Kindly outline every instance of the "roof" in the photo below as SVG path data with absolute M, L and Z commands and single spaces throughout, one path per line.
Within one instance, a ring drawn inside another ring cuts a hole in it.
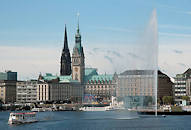
M 152 70 L 128 70 L 124 72 L 119 75 L 153 75 L 154 71 Z
M 53 75 L 50 73 L 46 73 L 45 77 L 44 75 L 43 78 L 44 80 L 48 80 L 49 81 L 55 79 L 59 78 L 57 77 L 59 76 Z
M 97 70 L 96 68 L 85 68 L 85 76 L 96 75 L 98 75 Z
M 97 73 L 97 69 L 95 68 L 85 68 L 85 82 L 92 81 L 96 81 L 97 83 L 100 79 L 100 81 L 105 81 L 103 82 L 108 81 L 106 82 L 111 81 L 112 81 L 113 77 L 113 74 L 99 74 Z
M 75 82 L 79 82 L 76 80 L 72 80 L 72 75 L 60 76 L 54 75 L 50 73 L 46 73 L 45 77 L 44 75 L 43 78 L 45 81 L 49 81 L 57 79 L 59 79 L 59 82 L 62 83 L 66 83 Z
M 191 74 L 191 69 L 190 68 L 183 73 L 184 74 Z
M 113 77 L 113 75 L 111 74 L 104 74 L 100 75 L 93 75 L 90 79 L 89 77 L 89 81 L 92 81 L 90 80 L 98 82 L 99 80 L 102 81 L 108 81 L 106 82 L 112 81 Z
M 176 77 L 174 78 L 190 78 L 191 76 L 191 69 L 190 68 L 188 69 L 183 73 L 181 74 L 176 74 Z
M 108 81 L 106 82 L 112 81 L 114 75 L 112 74 L 99 74 L 97 73 L 97 69 L 95 68 L 85 68 L 85 75 L 84 79 L 86 84 L 89 81 L 94 81 L 98 82 L 99 80 L 101 81 L 105 81 L 103 82 Z M 45 81 L 49 81 L 57 79 L 59 79 L 59 82 L 62 83 L 78 82 L 80 81 L 76 80 L 72 80 L 72 75 L 64 76 L 59 76 L 53 75 L 50 73 L 46 73 L 46 75 L 44 76 L 42 76 Z

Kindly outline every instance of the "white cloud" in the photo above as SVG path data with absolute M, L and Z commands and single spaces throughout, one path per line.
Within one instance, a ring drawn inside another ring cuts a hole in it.
M 37 78 L 40 72 L 44 73 L 48 72 L 56 74 L 59 74 L 61 49 L 56 47 L 51 47 L 53 48 L 47 47 L 40 48 L 30 47 L 20 47 L 0 46 L 0 71 L 9 70 L 17 71 L 20 79 L 24 79 Z M 139 68 L 142 61 L 138 58 L 133 57 L 128 54 L 134 54 L 141 57 L 148 51 L 153 48 L 147 49 L 144 51 L 136 51 L 144 47 L 144 44 L 138 44 L 141 46 L 137 49 L 133 44 L 117 44 L 108 46 L 107 44 L 98 44 L 84 45 L 86 67 L 98 68 L 98 72 L 103 73 L 112 73 L 116 72 L 119 73 L 125 71 L 123 70 Z M 173 44 L 163 43 L 159 45 L 159 67 L 161 70 L 165 70 L 167 74 L 171 76 L 175 76 L 175 74 L 184 72 L 191 64 L 190 58 L 191 52 L 190 50 L 191 46 L 189 42 L 178 44 L 174 41 Z M 182 53 L 174 53 L 174 50 L 181 50 Z M 106 56 L 112 59 L 112 64 L 108 59 L 104 57 Z M 98 48 L 95 52 L 94 48 Z
M 164 36 L 169 36 L 178 37 L 191 38 L 191 34 L 187 34 L 179 33 L 171 33 L 159 32 L 159 35 Z
M 184 13 L 187 14 L 191 15 L 191 11 L 187 11 L 187 12 Z
M 164 24 L 157 26 L 160 28 L 172 29 L 183 30 L 191 30 L 191 26 L 187 26 L 175 25 Z
M 1 62 L 0 67 L 0 71 L 8 70 L 17 71 L 19 79 L 36 78 L 40 72 L 44 73 L 47 72 L 58 73 L 60 56 L 60 50 L 56 50 L 56 48 L 45 48 L 25 47 L 15 47 L 5 46 L 1 46 L 0 49 L 0 56 Z

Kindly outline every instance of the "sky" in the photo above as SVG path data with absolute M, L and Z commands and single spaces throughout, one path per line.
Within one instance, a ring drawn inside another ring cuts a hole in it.
M 191 1 L 189 0 L 115 0 L 96 0 L 92 1 L 88 0 L 35 0 L 31 1 L 21 0 L 0 0 L 0 72 L 7 70 L 18 71 L 18 79 L 26 79 L 37 78 L 40 72 L 44 74 L 48 72 L 55 74 L 59 74 L 60 64 L 60 58 L 63 45 L 64 28 L 66 23 L 68 36 L 68 42 L 71 54 L 74 44 L 74 37 L 76 32 L 77 22 L 77 18 L 76 14 L 80 12 L 80 32 L 82 36 L 82 43 L 85 53 L 85 61 L 86 67 L 98 68 L 98 73 L 107 73 L 122 72 L 127 69 L 136 68 L 138 62 L 133 60 L 146 53 L 149 54 L 153 48 L 149 47 L 143 51 L 140 49 L 145 48 L 146 44 L 141 38 L 145 31 L 151 18 L 152 11 L 156 8 L 158 28 L 157 26 L 159 53 L 158 54 L 158 66 L 163 72 L 172 77 L 179 73 L 182 73 L 191 66 L 191 62 L 190 58 L 191 52 Z M 139 44 L 139 49 L 134 49 L 138 46 Z

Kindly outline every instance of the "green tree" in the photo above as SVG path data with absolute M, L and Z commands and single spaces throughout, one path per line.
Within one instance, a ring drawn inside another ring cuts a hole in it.
M 146 106 L 152 105 L 153 100 L 152 96 L 145 96 L 143 101 L 143 105 Z
M 167 105 L 168 104 L 172 104 L 173 102 L 173 97 L 171 96 L 165 96 L 161 99 L 163 100 L 163 104 Z
M 190 97 L 188 96 L 182 96 L 182 99 L 188 101 L 190 101 Z

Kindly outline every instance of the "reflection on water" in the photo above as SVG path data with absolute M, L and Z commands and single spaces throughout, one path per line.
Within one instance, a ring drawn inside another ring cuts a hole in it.
M 90 130 L 94 129 L 99 130 L 109 130 L 124 129 L 122 130 L 131 129 L 139 129 L 144 130 L 153 129 L 157 130 L 164 129 L 175 129 L 173 128 L 182 129 L 186 129 L 190 130 L 191 126 L 190 124 L 191 116 L 167 116 L 166 118 L 162 118 L 161 116 L 156 117 L 152 115 L 138 115 L 134 112 L 124 111 L 116 111 L 94 112 L 71 112 L 67 111 L 67 112 L 62 111 L 60 112 L 41 112 L 37 113 L 37 117 L 40 121 L 36 123 L 26 124 L 15 126 L 10 126 L 7 124 L 8 118 L 10 112 L 0 112 L 0 130 L 48 130 L 59 130 L 63 129 L 70 130 Z
M 130 112 L 127 110 L 122 110 L 118 111 L 104 111 L 92 112 L 93 111 L 86 112 L 67 112 L 62 116 L 59 114 L 64 112 L 52 112 L 38 113 L 37 116 L 38 120 L 41 121 L 51 121 L 68 120 L 86 120 L 96 120 L 115 119 L 134 119 L 139 117 L 136 112 Z

